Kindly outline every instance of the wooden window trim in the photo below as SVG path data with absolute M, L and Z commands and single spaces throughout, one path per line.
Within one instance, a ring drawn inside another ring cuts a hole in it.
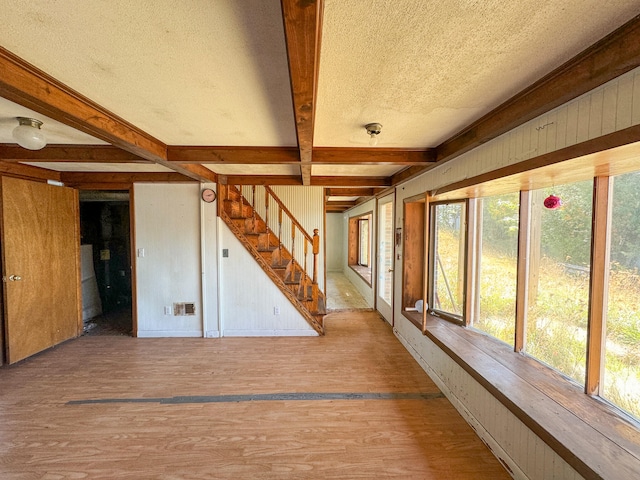
M 514 352 L 510 346 L 478 331 L 455 324 L 428 314 L 424 334 L 449 356 L 580 474 L 586 478 L 634 478 L 640 470 L 640 453 L 638 449 L 639 424 L 615 407 L 597 397 L 585 395 L 582 387 L 568 381 L 561 374 L 541 364 L 533 358 Z
M 407 299 L 415 296 L 415 288 L 412 283 L 416 281 L 411 274 L 414 270 L 408 268 L 407 262 L 409 257 L 415 254 L 416 247 L 413 243 L 409 244 L 408 233 L 416 233 L 421 230 L 422 237 L 418 242 L 421 248 L 418 263 L 420 267 L 421 276 L 421 281 L 420 292 L 421 298 L 426 299 L 426 271 L 425 267 L 427 258 L 428 232 L 427 228 L 429 215 L 428 213 L 429 205 L 427 193 L 423 193 L 404 199 L 403 204 L 402 251 L 402 281 L 401 314 L 422 331 L 424 331 L 426 315 L 426 308 L 421 312 L 407 310 L 410 306 Z M 422 204 L 424 209 L 422 219 L 422 228 L 414 229 L 408 229 L 408 222 L 415 221 L 414 214 L 409 214 L 409 204 Z
M 600 387 L 603 373 L 606 341 L 605 326 L 608 304 L 609 270 L 610 258 L 613 189 L 612 184 L 613 177 L 596 177 L 594 182 L 593 199 L 593 218 L 592 233 L 589 314 L 587 333 L 587 357 L 585 383 L 585 393 L 592 395 L 600 395 Z
M 373 268 L 372 264 L 374 260 L 372 246 L 374 237 L 371 229 L 373 224 L 373 211 L 362 213 L 348 218 L 348 242 L 347 261 L 349 268 L 356 273 L 361 280 L 371 287 L 373 280 Z M 359 259 L 360 243 L 360 220 L 366 220 L 369 222 L 369 237 L 370 257 L 368 266 L 363 266 L 358 263 Z M 359 270 L 359 268 L 364 268 L 369 270 L 371 278 L 369 281 Z
M 458 325 L 464 325 L 468 322 L 467 311 L 467 291 L 469 279 L 469 275 L 468 264 L 470 255 L 468 255 L 470 230 L 469 225 L 470 208 L 469 199 L 458 199 L 429 203 L 429 220 L 427 235 L 429 239 L 428 248 L 428 283 L 427 287 L 429 303 L 428 313 Z M 436 258 L 435 251 L 434 234 L 436 217 L 433 213 L 433 209 L 439 205 L 450 204 L 453 203 L 459 203 L 463 204 L 465 217 L 462 221 L 463 228 L 461 249 L 463 249 L 463 255 L 462 264 L 464 268 L 463 277 L 464 290 L 462 298 L 463 303 L 462 308 L 463 316 L 458 316 L 446 311 L 436 310 L 433 306 L 435 303 L 433 298 L 434 292 L 435 270 L 434 259 Z

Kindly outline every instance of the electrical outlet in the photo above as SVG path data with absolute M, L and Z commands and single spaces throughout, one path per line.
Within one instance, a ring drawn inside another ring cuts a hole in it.
M 172 307 L 170 306 L 164 306 L 164 314 L 167 315 L 171 315 L 172 313 Z
M 278 306 L 274 306 L 274 315 L 280 315 L 280 307 Z

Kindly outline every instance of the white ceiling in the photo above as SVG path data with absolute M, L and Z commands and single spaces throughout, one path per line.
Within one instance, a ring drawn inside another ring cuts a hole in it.
M 2 19 L 0 45 L 167 145 L 240 146 L 298 146 L 280 0 L 85 0 L 0 0 Z M 434 147 L 638 14 L 640 0 L 522 0 L 507 2 L 500 0 L 325 0 L 316 106 L 314 146 L 368 147 L 364 124 L 379 121 L 383 126 L 377 147 L 412 148 Z M 50 143 L 99 144 L 103 142 L 0 98 L 0 143 L 10 143 L 14 116 L 25 115 L 42 119 Z M 405 165 L 314 165 L 312 175 L 390 176 Z M 295 175 L 300 170 L 290 165 L 206 165 L 220 174 Z M 56 169 L 125 171 L 128 165 L 108 166 L 68 163 Z M 128 171 L 159 171 L 141 163 Z

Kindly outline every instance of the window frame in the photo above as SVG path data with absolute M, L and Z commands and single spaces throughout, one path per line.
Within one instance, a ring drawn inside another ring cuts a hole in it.
M 468 326 L 469 313 L 472 303 L 468 301 L 469 282 L 473 280 L 473 275 L 468 275 L 472 267 L 469 262 L 472 256 L 469 253 L 469 242 L 470 211 L 470 207 L 475 209 L 476 202 L 471 199 L 459 199 L 457 200 L 451 200 L 431 202 L 428 207 L 429 214 L 428 231 L 427 235 L 428 241 L 427 286 L 427 296 L 429 305 L 428 313 L 459 325 Z M 459 258 L 459 263 L 462 263 L 462 278 L 463 290 L 462 295 L 461 316 L 456 314 L 435 308 L 435 263 L 437 258 L 435 253 L 436 243 L 436 226 L 437 216 L 435 211 L 438 206 L 444 205 L 455 204 L 456 203 L 462 204 L 464 209 L 463 216 L 460 220 L 461 224 L 461 249 L 463 253 L 462 259 Z
M 348 254 L 347 259 L 348 265 L 368 286 L 372 286 L 373 266 L 372 258 L 373 254 L 372 246 L 373 242 L 373 234 L 372 230 L 373 220 L 373 211 L 369 211 L 364 213 L 359 214 L 349 217 L 348 222 Z M 368 235 L 369 257 L 369 265 L 362 265 L 360 262 L 360 251 L 361 243 L 360 239 L 361 227 L 361 221 L 368 221 L 369 228 Z M 364 270 L 368 272 L 368 276 L 362 271 Z

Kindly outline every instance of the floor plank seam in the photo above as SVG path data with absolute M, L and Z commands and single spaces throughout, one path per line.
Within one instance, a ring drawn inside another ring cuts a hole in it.
M 65 405 L 109 404 L 120 403 L 151 403 L 168 404 L 233 403 L 255 401 L 316 401 L 339 400 L 431 400 L 445 397 L 441 392 L 433 393 L 353 393 L 286 393 L 264 394 L 238 395 L 196 396 L 182 396 L 154 398 L 110 398 L 74 400 L 68 401 Z

